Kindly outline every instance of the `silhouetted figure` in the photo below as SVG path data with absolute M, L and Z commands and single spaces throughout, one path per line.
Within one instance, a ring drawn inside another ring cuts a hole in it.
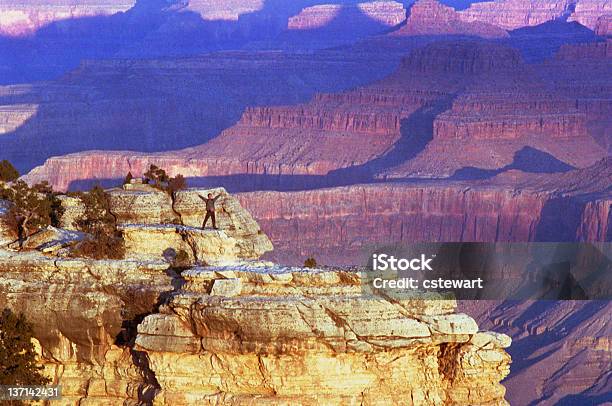
M 212 218 L 213 229 L 218 229 L 216 225 L 215 208 L 215 203 L 218 198 L 222 196 L 220 194 L 213 198 L 212 194 L 210 192 L 206 198 L 202 197 L 204 196 L 198 195 L 206 204 L 206 213 L 202 227 L 204 229 L 209 218 Z

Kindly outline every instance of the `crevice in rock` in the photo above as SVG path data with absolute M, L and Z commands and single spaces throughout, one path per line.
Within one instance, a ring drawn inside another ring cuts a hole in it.
M 200 260 L 198 257 L 197 250 L 195 245 L 193 239 L 191 239 L 188 233 L 184 229 L 177 227 L 177 232 L 181 237 L 181 238 L 190 249 L 192 253 L 194 260 L 195 264 L 200 264 Z
M 452 386 L 457 371 L 458 363 L 457 361 L 460 344 L 456 343 L 443 343 L 439 345 L 438 360 L 438 371 L 443 381 L 446 381 L 449 386 Z
M 171 283 L 172 290 L 165 291 L 160 293 L 156 302 L 148 311 L 136 314 L 131 318 L 124 319 L 122 323 L 121 330 L 115 339 L 115 344 L 120 347 L 129 349 L 133 365 L 139 370 L 143 380 L 138 389 L 138 398 L 139 404 L 146 405 L 152 405 L 155 397 L 162 388 L 158 381 L 154 372 L 149 365 L 149 358 L 146 352 L 135 350 L 135 343 L 138 332 L 138 325 L 149 315 L 158 313 L 161 306 L 169 302 L 172 296 L 181 289 L 186 282 L 178 272 L 171 268 L 165 271 L 172 279 Z M 130 298 L 124 298 L 125 301 Z

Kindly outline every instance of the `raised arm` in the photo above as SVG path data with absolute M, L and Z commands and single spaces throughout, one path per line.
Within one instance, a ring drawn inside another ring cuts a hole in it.
M 223 195 L 221 193 L 215 197 L 214 198 L 213 200 L 215 201 Z
M 207 199 L 203 197 L 199 194 L 196 195 L 201 199 L 201 200 L 206 201 Z

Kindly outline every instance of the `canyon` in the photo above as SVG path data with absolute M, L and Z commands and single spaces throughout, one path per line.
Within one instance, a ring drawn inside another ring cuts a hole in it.
M 353 270 L 292 268 L 257 260 L 258 255 L 272 248 L 249 215 L 232 196 L 221 190 L 187 190 L 173 207 L 165 192 L 144 185 L 132 184 L 111 191 L 111 209 L 122 225 L 145 229 L 156 226 L 159 237 L 138 242 L 127 236 L 128 251 L 144 255 L 139 259 L 95 260 L 71 257 L 69 244 L 54 252 L 33 247 L 19 251 L 0 248 L 0 306 L 25 314 L 33 325 L 39 361 L 54 383 L 61 383 L 65 402 L 97 404 L 212 404 L 217 403 L 252 404 L 255 400 L 273 404 L 326 402 L 333 403 L 360 401 L 375 405 L 397 401 L 421 404 L 483 403 L 505 405 L 505 388 L 498 383 L 508 374 L 510 358 L 504 350 L 512 343 L 507 335 L 480 331 L 472 317 L 454 311 L 457 302 L 443 297 L 424 299 L 414 295 L 389 299 L 367 288 L 363 273 Z M 194 241 L 207 242 L 210 257 L 196 265 L 176 270 L 160 251 L 184 249 L 168 236 L 178 233 L 157 222 L 173 210 L 188 222 L 204 213 L 190 202 L 196 194 L 221 193 L 220 212 L 222 231 L 202 230 L 186 225 Z M 62 223 L 68 228 L 79 216 L 78 203 L 66 197 Z M 251 247 L 251 254 L 218 255 L 232 239 L 240 246 Z M 249 239 L 253 232 L 260 237 L 255 241 Z M 343 371 L 352 371 L 350 380 Z M 147 218 L 149 224 L 137 223 Z
M 29 181 L 47 180 L 62 191 L 81 180 L 121 178 L 129 171 L 138 176 L 151 163 L 192 178 L 238 175 L 329 177 L 331 187 L 335 179 L 345 182 L 367 182 L 373 179 L 442 178 L 515 168 L 526 172 L 553 171 L 587 167 L 608 155 L 610 140 L 608 121 L 612 113 L 612 89 L 607 79 L 612 72 L 612 64 L 608 54 L 609 42 L 564 46 L 555 57 L 540 64 L 526 64 L 516 49 L 493 43 L 468 40 L 464 41 L 441 41 L 418 48 L 402 60 L 394 73 L 369 85 L 338 93 L 315 93 L 309 102 L 299 104 L 246 107 L 237 122 L 206 143 L 182 150 L 152 154 L 129 152 L 84 152 L 48 159 L 45 164 L 32 170 L 26 177 Z
M 62 381 L 68 402 L 102 404 L 251 404 L 256 401 L 278 404 L 350 403 L 477 404 L 597 404 L 609 400 L 610 306 L 606 300 L 506 302 L 396 299 L 364 291 L 362 275 L 352 268 L 364 265 L 375 247 L 414 242 L 612 242 L 612 48 L 609 0 L 503 0 L 465 3 L 461 10 L 430 0 L 407 4 L 382 2 L 194 0 L 172 4 L 88 1 L 83 7 L 51 6 L 41 1 L 0 2 L 0 85 L 0 159 L 11 159 L 30 184 L 48 180 L 59 191 L 87 189 L 98 183 L 108 187 L 113 209 L 126 243 L 126 259 L 100 261 L 66 257 L 74 241 L 40 243 L 74 226 L 84 209 L 77 198 L 61 196 L 66 211 L 59 229 L 44 230 L 18 253 L 3 214 L 9 206 L 0 203 L 0 306 L 23 312 L 34 323 L 40 359 L 50 377 Z M 172 197 L 141 184 L 117 187 L 129 171 L 138 178 L 153 164 L 186 177 L 191 188 Z M 204 212 L 196 193 L 223 193 L 217 216 L 222 231 L 199 230 Z M 303 269 L 306 258 L 315 258 L 321 269 Z M 178 252 L 188 264 L 176 270 Z
M 314 255 L 321 263 L 351 265 L 366 265 L 374 247 L 395 243 L 460 241 L 473 242 L 585 241 L 590 242 L 609 241 L 612 234 L 612 178 L 610 157 L 587 169 L 570 171 L 564 174 L 531 176 L 517 171 L 499 175 L 490 180 L 476 182 L 449 182 L 371 184 L 296 192 L 280 192 L 262 191 L 238 194 L 240 201 L 253 215 L 272 240 L 276 248 L 271 257 L 274 261 L 296 264 Z

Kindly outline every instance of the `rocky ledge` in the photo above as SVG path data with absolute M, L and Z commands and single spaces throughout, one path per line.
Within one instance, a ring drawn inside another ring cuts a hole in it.
M 112 261 L 66 257 L 68 240 L 78 240 L 78 234 L 70 231 L 83 211 L 75 197 L 63 197 L 64 212 L 61 229 L 49 228 L 27 240 L 20 251 L 0 247 L 0 307 L 24 314 L 33 325 L 40 362 L 55 385 L 60 382 L 66 404 L 156 404 L 190 405 L 215 404 L 361 404 L 472 404 L 505 405 L 505 388 L 499 383 L 509 372 L 510 356 L 503 350 L 511 344 L 508 336 L 480 331 L 472 317 L 455 313 L 456 301 L 438 296 L 391 297 L 368 288 L 366 273 L 360 271 L 290 268 L 257 260 L 272 245 L 246 210 L 223 190 L 185 190 L 171 196 L 143 185 L 133 185 L 109 191 L 112 211 L 124 234 L 127 258 Z M 217 203 L 221 231 L 196 229 L 193 225 L 201 220 L 197 193 L 222 194 Z M 187 252 L 193 266 L 177 266 L 164 253 L 196 248 Z
M 509 373 L 510 358 L 503 349 L 511 344 L 509 336 L 479 332 L 475 321 L 467 315 L 454 313 L 455 301 L 440 299 L 422 300 L 417 297 L 389 298 L 367 289 L 366 275 L 358 272 L 288 268 L 270 264 L 252 264 L 220 267 L 195 268 L 182 273 L 186 283 L 157 314 L 148 315 L 138 327 L 135 349 L 145 351 L 161 388 L 156 400 L 159 404 L 255 404 L 408 404 L 429 405 L 452 404 L 504 404 L 505 388 L 498 382 Z

